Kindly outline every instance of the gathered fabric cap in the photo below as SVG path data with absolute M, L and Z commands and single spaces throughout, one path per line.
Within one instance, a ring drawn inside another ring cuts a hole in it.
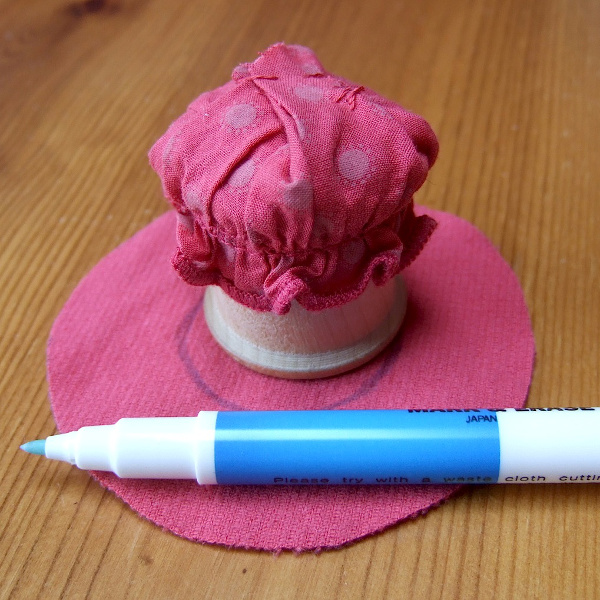
M 285 314 L 294 300 L 307 309 L 320 310 L 346 303 L 361 294 L 371 280 L 381 286 L 415 259 L 435 228 L 436 222 L 426 215 L 414 216 L 413 195 L 423 183 L 439 151 L 436 136 L 425 120 L 366 88 L 326 72 L 310 48 L 277 44 L 264 51 L 254 62 L 237 66 L 230 82 L 197 98 L 150 150 L 150 163 L 162 180 L 164 194 L 177 211 L 177 247 L 172 264 L 183 279 L 193 285 L 218 284 L 233 299 L 253 309 Z

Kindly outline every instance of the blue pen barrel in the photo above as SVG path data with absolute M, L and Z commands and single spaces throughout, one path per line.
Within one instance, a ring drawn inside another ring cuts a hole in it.
M 339 411 L 288 411 L 218 412 L 215 435 L 215 473 L 218 484 L 324 485 L 339 484 L 349 485 L 378 484 L 493 483 L 497 481 L 500 467 L 500 449 L 497 413 L 486 410 L 444 411 L 376 410 L 343 410 Z

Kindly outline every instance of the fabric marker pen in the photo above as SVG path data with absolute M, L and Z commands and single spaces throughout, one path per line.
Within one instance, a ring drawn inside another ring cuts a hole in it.
M 21 448 L 28 452 L 68 462 L 83 469 L 111 471 L 124 478 L 196 479 L 200 484 L 344 485 L 389 484 L 571 483 L 600 482 L 600 408 L 525 409 L 272 411 L 240 412 L 202 411 L 197 417 L 125 418 L 112 425 L 84 427 L 76 431 L 26 443 Z

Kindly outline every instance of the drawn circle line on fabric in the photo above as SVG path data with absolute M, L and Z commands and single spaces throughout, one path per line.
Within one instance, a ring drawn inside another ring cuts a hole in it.
M 191 379 L 199 390 L 224 409 L 229 410 L 245 410 L 248 409 L 237 401 L 229 399 L 223 397 L 209 385 L 197 368 L 189 348 L 189 341 L 192 329 L 196 319 L 203 318 L 204 293 L 201 299 L 185 314 L 176 331 L 177 349 L 179 357 Z M 320 407 L 324 410 L 330 410 L 349 405 L 372 391 L 377 385 L 389 372 L 400 353 L 402 330 L 384 351 L 386 353 L 382 360 L 381 364 L 372 375 L 368 377 L 352 392 L 343 398 Z M 240 365 L 240 369 L 247 368 Z

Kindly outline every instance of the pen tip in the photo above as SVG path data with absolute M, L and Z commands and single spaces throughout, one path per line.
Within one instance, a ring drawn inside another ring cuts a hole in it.
M 45 448 L 46 440 L 34 440 L 24 444 L 20 446 L 21 449 L 31 454 L 45 456 Z

